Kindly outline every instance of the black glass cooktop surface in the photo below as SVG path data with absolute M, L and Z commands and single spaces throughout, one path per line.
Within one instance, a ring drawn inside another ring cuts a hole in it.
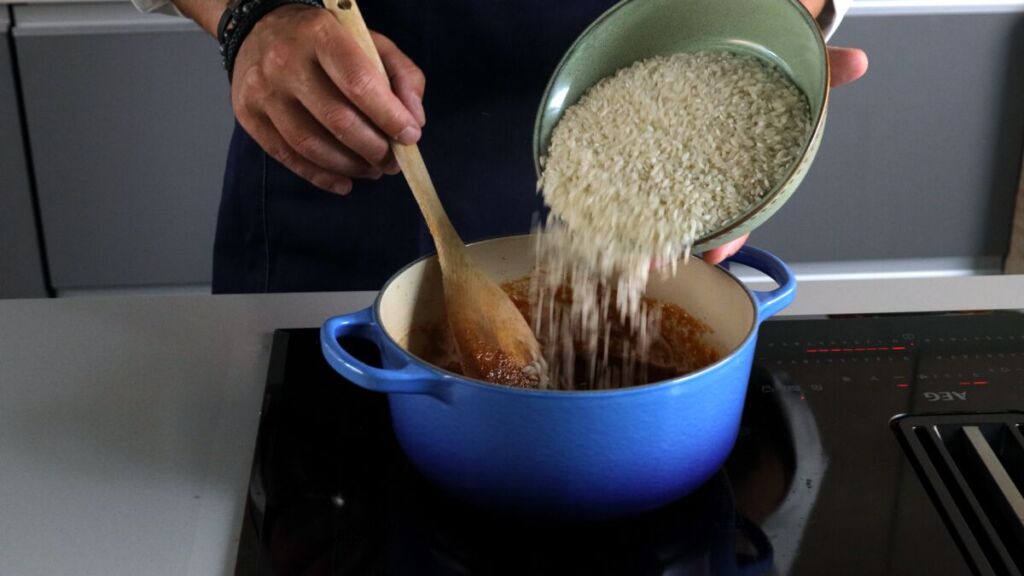
M 763 324 L 739 438 L 727 465 L 698 491 L 661 509 L 640 516 L 592 524 L 533 524 L 474 509 L 437 490 L 411 469 L 391 433 L 387 397 L 358 388 L 333 372 L 321 357 L 317 329 L 278 330 L 275 336 L 236 570 L 238 574 L 410 575 L 487 574 L 809 574 L 1019 574 L 1024 567 L 1024 528 L 1013 507 L 1024 488 L 1024 313 L 988 313 L 777 319 Z M 363 357 L 371 362 L 375 351 L 367 345 Z

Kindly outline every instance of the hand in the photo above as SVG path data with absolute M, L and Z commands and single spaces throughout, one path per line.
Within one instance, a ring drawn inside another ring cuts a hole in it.
M 388 75 L 384 76 L 328 11 L 296 4 L 276 9 L 260 20 L 242 43 L 233 68 L 232 105 L 241 125 L 269 155 L 317 187 L 341 194 L 350 192 L 353 178 L 378 178 L 383 174 L 397 174 L 399 169 L 390 149 L 391 139 L 410 145 L 418 141 L 426 118 L 421 104 L 426 80 L 421 70 L 386 37 L 371 33 Z
M 834 87 L 850 83 L 860 78 L 866 73 L 868 66 L 867 56 L 861 49 L 830 47 L 828 49 L 831 67 L 830 85 Z M 702 255 L 703 260 L 710 264 L 717 264 L 736 253 L 747 241 L 749 234 L 718 247 L 709 250 Z

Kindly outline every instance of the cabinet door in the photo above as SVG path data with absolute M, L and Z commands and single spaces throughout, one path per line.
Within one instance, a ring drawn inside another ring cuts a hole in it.
M 27 297 L 41 297 L 46 295 L 41 254 L 39 248 L 28 173 L 18 106 L 16 81 L 9 45 L 9 20 L 6 6 L 0 5 L 0 298 Z
M 213 234 L 232 120 L 226 76 L 221 68 L 216 42 L 184 18 L 139 13 L 128 3 L 15 6 L 13 31 L 19 64 L 43 230 L 53 286 L 58 290 L 208 284 L 211 276 Z
M 823 143 L 811 172 L 790 202 L 752 236 L 752 243 L 769 248 L 788 260 L 817 262 L 883 259 L 983 259 L 998 267 L 1007 247 L 1024 133 L 1024 14 L 1019 6 L 1006 8 L 1000 13 L 970 12 L 971 6 L 950 6 L 947 13 L 909 13 L 896 2 L 891 9 L 878 1 L 872 10 L 857 9 L 857 4 L 833 40 L 834 45 L 864 47 L 871 61 L 868 73 L 860 82 L 833 90 Z

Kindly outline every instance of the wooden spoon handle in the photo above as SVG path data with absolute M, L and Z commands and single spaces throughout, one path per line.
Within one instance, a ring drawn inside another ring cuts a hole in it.
M 434 239 L 440 262 L 443 268 L 449 268 L 449 264 L 454 264 L 454 260 L 463 258 L 464 244 L 451 223 L 439 199 L 420 152 L 417 145 L 407 145 L 392 140 L 391 148 L 419 206 Z M 357 4 L 354 0 L 325 0 L 325 5 L 343 27 L 351 33 L 359 45 L 386 78 L 387 73 Z
M 449 265 L 454 263 L 454 259 L 464 259 L 464 243 L 451 223 L 440 201 L 417 145 L 408 145 L 392 141 L 391 146 L 396 159 L 420 209 L 435 242 L 441 266 L 449 271 L 453 268 Z

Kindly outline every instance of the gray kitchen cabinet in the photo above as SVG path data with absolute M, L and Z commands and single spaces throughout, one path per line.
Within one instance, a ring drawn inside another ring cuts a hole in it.
M 971 12 L 972 7 L 950 7 L 947 13 L 899 13 L 876 2 L 874 11 L 857 10 L 857 3 L 833 40 L 834 45 L 863 47 L 870 56 L 869 73 L 860 82 L 833 90 L 823 143 L 812 169 L 795 196 L 750 240 L 792 262 L 947 258 L 988 259 L 998 265 L 1007 249 L 1024 137 L 1024 18 L 1020 5 L 1000 12 Z
M 8 7 L 0 5 L 0 298 L 29 297 L 46 297 L 43 262 L 39 245 L 31 193 L 28 167 L 18 106 L 15 75 L 9 44 L 9 24 Z
M 209 284 L 211 275 L 213 234 L 232 120 L 226 76 L 221 68 L 216 43 L 185 18 L 139 13 L 127 2 L 99 4 L 22 5 L 14 7 L 14 35 L 51 281 L 57 292 L 86 289 Z
M 209 284 L 215 219 L 231 122 L 228 89 L 213 40 L 186 19 L 137 13 L 128 2 L 15 5 L 14 33 L 51 284 L 59 292 L 85 289 Z M 865 263 L 862 272 L 873 273 L 885 261 L 952 259 L 998 262 L 1006 251 L 1024 134 L 1024 13 L 1019 5 L 995 11 L 963 5 L 901 13 L 903 3 L 875 3 L 870 10 L 854 7 L 832 43 L 866 48 L 872 62 L 862 81 L 833 91 L 824 142 L 812 170 L 790 202 L 754 234 L 752 242 L 775 252 L 791 263 Z M 4 204 L 16 196 L 30 213 L 26 175 L 18 176 L 17 169 L 0 171 Z M 39 262 L 38 249 L 22 240 L 26 255 L 18 261 Z M 0 243 L 14 231 L 0 212 Z M 18 273 L 17 279 L 34 280 L 39 291 L 41 273 Z M 17 225 L 27 229 L 34 223 L 30 215 L 17 217 Z M 3 88 L 0 82 L 0 122 L 6 122 Z M 0 255 L 0 266 L 10 267 L 10 249 Z M 4 272 L 0 290 L 8 290 L 10 275 Z M 0 74 L 3 70 L 4 46 L 0 46 Z M 32 229 L 18 238 L 34 238 Z

